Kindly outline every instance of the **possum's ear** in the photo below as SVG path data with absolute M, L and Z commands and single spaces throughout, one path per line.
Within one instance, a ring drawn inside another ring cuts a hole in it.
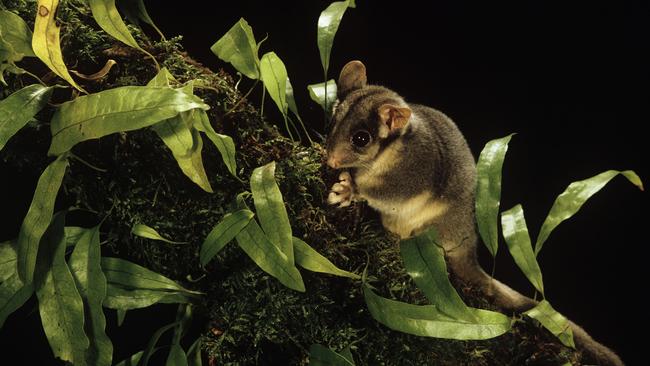
M 384 104 L 379 107 L 378 112 L 379 118 L 382 124 L 388 127 L 391 131 L 399 129 L 405 127 L 409 120 L 411 116 L 412 112 L 410 108 L 406 107 L 397 106 L 392 104 Z
M 348 62 L 342 69 L 337 84 L 337 95 L 339 100 L 343 100 L 349 92 L 365 87 L 367 83 L 366 69 L 364 64 L 357 60 Z

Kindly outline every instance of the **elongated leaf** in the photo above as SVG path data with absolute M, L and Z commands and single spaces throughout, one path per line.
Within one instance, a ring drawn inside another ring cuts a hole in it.
M 251 177 L 250 184 L 256 210 L 261 225 L 267 237 L 275 246 L 279 248 L 286 257 L 292 266 L 294 262 L 292 232 L 288 216 L 282 196 L 278 186 L 275 180 L 275 161 L 254 169 Z
M 174 157 L 184 174 L 205 191 L 212 193 L 213 191 L 208 179 L 203 164 L 201 152 L 202 152 L 203 142 L 198 130 L 191 126 L 193 117 L 195 110 L 183 112 L 177 116 L 160 122 L 151 127 L 159 136 L 171 151 Z
M 277 279 L 287 287 L 302 292 L 306 291 L 300 273 L 292 262 L 267 238 L 262 229 L 255 220 L 251 220 L 250 222 L 236 237 L 238 244 L 244 251 L 261 269 Z
M 189 348 L 187 353 L 187 357 L 189 366 L 202 366 L 201 352 L 201 348 L 202 338 L 198 337 L 195 341 Z
M 163 333 L 171 329 L 177 325 L 177 322 L 164 326 L 160 328 L 154 333 L 147 346 L 143 351 L 142 357 L 138 363 L 138 366 L 147 366 L 151 356 L 155 351 L 155 347 Z
M 191 324 L 194 314 L 194 308 L 189 304 L 179 304 L 177 309 L 176 318 L 177 326 L 175 327 L 172 339 L 172 344 L 180 344 L 181 339 L 187 332 Z
M 294 90 L 289 78 L 287 76 L 286 85 L 286 89 L 285 93 L 288 105 L 288 109 L 295 115 L 298 120 L 302 121 L 300 116 L 299 114 L 294 95 Z
M 194 112 L 194 128 L 206 134 L 206 135 L 212 142 L 218 150 L 228 170 L 233 176 L 237 176 L 236 170 L 235 147 L 233 140 L 230 136 L 220 134 L 215 131 L 210 122 L 207 114 L 205 111 L 199 110 Z
M 353 0 L 348 0 L 346 1 L 340 1 L 331 3 L 326 9 L 322 11 L 318 19 L 317 36 L 317 42 L 320 54 L 321 62 L 325 76 L 328 73 L 330 57 L 333 41 L 343 16 L 348 7 L 354 8 L 355 4 Z
M 202 244 L 200 251 L 200 261 L 202 266 L 205 266 L 225 245 L 231 241 L 246 227 L 255 214 L 251 211 L 246 209 L 241 209 L 231 214 L 227 214 L 210 232 Z
M 102 304 L 106 296 L 107 282 L 100 266 L 100 255 L 101 257 L 99 234 L 99 226 L 85 230 L 79 239 L 69 261 L 69 266 L 81 296 L 85 304 L 85 329 L 91 345 L 86 351 L 86 359 L 89 365 L 104 366 L 110 366 L 112 362 L 113 346 L 105 331 L 106 321 L 103 311 Z
M 347 357 L 319 344 L 314 344 L 310 346 L 309 351 L 310 358 L 309 359 L 309 366 L 353 366 L 355 365 L 354 361 L 351 357 Z
M 286 116 L 288 112 L 288 105 L 286 93 L 287 73 L 286 67 L 279 57 L 273 52 L 269 52 L 264 54 L 260 62 L 260 72 L 263 83 L 270 96 L 275 103 L 282 114 Z
M 481 153 L 477 165 L 477 185 L 475 206 L 476 210 L 476 216 L 479 232 L 485 244 L 493 257 L 496 256 L 498 248 L 498 216 L 500 204 L 501 192 L 501 178 L 502 167 L 510 139 L 513 135 L 512 134 L 505 137 L 493 140 L 487 143 Z
M 33 35 L 27 24 L 25 22 L 21 17 L 7 10 L 0 10 L 0 33 L 2 38 L 11 45 L 12 50 L 17 53 L 16 58 L 13 58 L 12 61 L 19 61 L 24 57 L 36 57 L 31 47 L 31 43 Z
M 420 235 L 401 241 L 400 246 L 402 258 L 407 272 L 413 279 L 418 287 L 439 312 L 455 319 L 475 320 L 473 311 L 465 304 L 449 281 L 443 251 L 436 245 L 437 241 L 435 231 L 432 229 Z
M 66 155 L 61 155 L 46 168 L 39 178 L 35 192 L 31 204 L 21 227 L 17 241 L 18 264 L 17 264 L 18 272 L 24 282 L 28 283 L 32 281 L 35 267 L 39 244 L 41 237 L 49 225 L 53 214 L 55 200 L 68 164 Z
M 116 284 L 108 283 L 107 290 L 107 295 L 103 303 L 103 307 L 124 311 L 135 309 L 144 308 L 157 303 L 188 303 L 193 300 L 186 292 L 163 290 L 165 289 L 150 289 L 128 288 Z
M 146 225 L 142 224 L 136 224 L 132 227 L 131 232 L 132 234 L 138 236 L 149 239 L 163 241 L 174 244 L 178 242 L 172 241 L 163 237 L 154 229 Z
M 575 345 L 573 337 L 573 333 L 567 318 L 558 312 L 546 300 L 542 300 L 538 305 L 524 313 L 526 315 L 537 320 L 554 335 L 565 345 L 575 349 Z
M 38 264 L 35 275 L 35 288 L 39 303 L 39 311 L 43 328 L 55 357 L 59 358 L 77 365 L 86 365 L 85 351 L 89 346 L 89 341 L 84 332 L 84 308 L 82 299 L 75 285 L 75 281 L 65 260 L 65 237 L 64 233 L 65 215 L 60 213 L 55 216 L 52 223 L 43 236 L 41 249 L 38 258 Z
M 14 270 L 14 273 L 6 279 L 4 279 L 0 285 L 0 329 L 2 328 L 4 323 L 8 316 L 21 307 L 30 298 L 34 291 L 33 283 L 25 284 Z
M 163 241 L 172 244 L 185 244 L 188 242 L 182 242 L 174 241 L 167 239 L 163 237 L 154 229 L 144 224 L 136 224 L 131 228 L 131 233 L 138 236 L 149 239 Z
M 188 364 L 187 356 L 184 351 L 180 344 L 172 344 L 165 365 L 168 366 L 187 366 Z
M 156 74 L 156 76 L 147 83 L 147 86 L 156 87 L 171 87 L 172 82 L 177 84 L 177 81 L 173 75 L 169 71 L 165 66 Z M 193 94 L 193 90 L 191 93 L 188 89 L 182 89 L 187 94 Z
M 314 272 L 326 273 L 342 277 L 346 277 L 354 279 L 361 279 L 359 275 L 340 269 L 310 246 L 299 238 L 293 237 L 293 245 L 295 257 L 295 262 L 302 267 Z
M 82 236 L 89 230 L 87 228 L 72 226 L 65 226 L 64 230 L 66 241 L 66 247 L 74 247 Z
M 141 359 L 144 352 L 145 351 L 139 351 L 116 364 L 115 366 L 137 366 L 139 363 Z
M 561 222 L 569 218 L 579 211 L 583 204 L 593 195 L 601 189 L 613 178 L 617 175 L 621 174 L 641 190 L 643 190 L 643 185 L 641 180 L 635 172 L 630 170 L 623 171 L 609 170 L 587 179 L 571 183 L 556 199 L 540 230 L 535 246 L 535 253 L 538 254 L 551 233 Z
M 183 112 L 174 117 L 164 120 L 153 125 L 152 128 L 171 151 L 179 166 L 185 175 L 207 192 L 213 192 L 203 165 L 201 152 L 203 146 L 203 142 L 198 129 L 194 127 L 195 120 L 199 118 L 199 110 L 194 109 L 189 111 Z M 169 87 L 171 83 L 176 81 L 172 74 L 164 67 L 146 86 L 165 86 Z M 184 91 L 190 98 L 193 94 L 193 82 L 191 82 L 178 90 Z
M 185 289 L 174 281 L 164 276 L 129 261 L 123 259 L 111 257 L 101 257 L 101 266 L 107 279 L 108 285 L 118 285 L 129 289 L 158 290 L 164 290 L 182 292 L 193 294 L 198 293 Z
M 87 92 L 82 88 L 73 80 L 64 63 L 61 51 L 59 38 L 60 28 L 55 20 L 59 0 L 38 0 L 38 8 L 34 28 L 34 33 L 32 39 L 32 48 L 36 56 L 42 61 L 56 74 L 68 82 L 74 87 L 85 94 Z
M 375 294 L 369 286 L 364 285 L 364 296 L 371 315 L 378 321 L 389 328 L 406 333 L 421 336 L 462 340 L 477 340 L 494 338 L 508 331 L 511 326 L 511 319 L 503 314 L 480 309 L 472 309 L 473 317 L 477 320 L 472 322 L 452 318 L 442 313 L 433 305 L 414 305 L 384 298 Z
M 0 149 L 1 151 L 9 139 L 32 119 L 48 102 L 53 89 L 49 87 L 44 87 L 39 84 L 33 84 L 19 90 L 0 102 Z
M 320 105 L 329 117 L 332 113 L 333 106 L 337 98 L 337 86 L 335 81 L 332 79 L 326 82 L 315 84 L 308 85 L 309 94 L 312 100 Z
M 0 283 L 4 281 L 9 278 L 17 272 L 16 262 L 17 263 L 16 241 L 14 240 L 0 243 Z
M 211 51 L 218 57 L 224 61 L 232 64 L 236 70 L 251 79 L 260 79 L 260 74 L 259 69 L 260 65 L 260 61 L 258 57 L 257 48 L 252 29 L 245 19 L 240 18 L 238 22 L 223 36 L 211 47 Z
M 48 154 L 57 155 L 69 150 L 77 143 L 91 139 L 96 139 L 106 135 L 122 131 L 130 131 L 149 126 L 166 119 L 171 118 L 182 112 L 197 108 L 206 109 L 210 108 L 198 98 L 187 94 L 183 91 L 164 87 L 134 86 L 127 86 L 108 90 L 77 98 L 72 101 L 63 103 L 53 117 L 51 123 L 51 127 L 53 139 Z
M 140 20 L 153 27 L 163 40 L 166 40 L 163 34 L 160 30 L 155 24 L 149 15 L 144 4 L 144 0 L 118 0 L 117 2 L 119 7 L 125 15 L 128 20 L 137 25 Z
M 120 15 L 115 5 L 115 0 L 88 0 L 93 17 L 104 31 L 116 39 L 136 49 L 142 50 L 135 39 L 134 39 Z
M 122 326 L 123 322 L 124 322 L 127 311 L 128 310 L 117 309 L 116 311 L 117 319 L 117 323 L 118 327 Z
M 509 250 L 515 262 L 532 284 L 540 293 L 544 294 L 544 289 L 542 275 L 540 268 L 533 250 L 524 215 L 523 209 L 521 205 L 516 206 L 502 213 L 501 218 L 503 234 Z

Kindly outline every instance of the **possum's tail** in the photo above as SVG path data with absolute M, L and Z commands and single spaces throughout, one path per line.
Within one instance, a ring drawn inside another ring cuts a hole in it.
M 475 253 L 471 254 L 467 254 L 457 256 L 453 255 L 447 257 L 450 269 L 459 279 L 466 282 L 477 286 L 491 298 L 494 304 L 507 311 L 519 313 L 524 312 L 536 306 L 538 302 L 530 298 L 523 295 L 488 275 L 479 265 Z M 574 323 L 569 321 L 577 348 L 582 351 L 585 362 L 589 364 L 594 364 L 604 366 L 624 366 L 622 360 L 611 350 L 602 344 L 596 341 L 583 329 Z

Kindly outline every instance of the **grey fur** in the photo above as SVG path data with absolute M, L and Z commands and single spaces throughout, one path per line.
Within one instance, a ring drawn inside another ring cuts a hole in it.
M 337 167 L 349 169 L 352 179 L 349 189 L 352 200 L 365 200 L 380 213 L 385 227 L 413 227 L 407 232 L 397 233 L 403 237 L 417 235 L 431 226 L 435 227 L 445 252 L 449 269 L 460 279 L 478 286 L 496 304 L 505 310 L 515 312 L 523 312 L 535 306 L 537 302 L 524 296 L 486 274 L 478 263 L 476 254 L 477 234 L 474 212 L 476 177 L 475 160 L 463 136 L 451 119 L 437 110 L 424 106 L 406 103 L 397 93 L 380 86 L 366 85 L 365 67 L 356 60 L 345 66 L 338 81 L 345 86 L 344 93 L 339 93 L 339 102 L 333 116 L 334 127 L 326 142 L 328 155 L 336 157 Z M 577 346 L 582 349 L 587 362 L 594 362 L 600 365 L 624 365 L 619 357 L 609 349 L 591 338 L 582 328 L 570 322 Z M 434 210 L 436 205 L 445 208 L 440 216 L 433 215 L 422 222 L 413 222 L 413 217 L 401 217 L 398 212 L 403 209 L 402 203 L 428 192 L 432 198 L 424 209 Z M 412 112 L 408 124 L 403 128 L 386 132 L 378 113 L 379 107 L 386 104 L 409 107 Z M 351 142 L 352 135 L 361 130 L 368 131 L 372 137 L 371 143 L 362 148 L 355 147 Z M 330 195 L 340 195 L 340 189 Z M 363 76 L 354 74 L 363 71 Z

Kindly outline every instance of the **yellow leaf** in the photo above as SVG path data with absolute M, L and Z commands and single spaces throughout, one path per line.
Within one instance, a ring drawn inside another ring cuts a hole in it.
M 39 0 L 37 14 L 34 27 L 34 32 L 32 40 L 32 48 L 37 57 L 43 61 L 50 69 L 77 89 L 85 93 L 88 93 L 74 81 L 68 71 L 64 63 L 60 47 L 60 41 L 59 36 L 60 32 L 60 28 L 56 23 L 55 18 L 59 0 Z

